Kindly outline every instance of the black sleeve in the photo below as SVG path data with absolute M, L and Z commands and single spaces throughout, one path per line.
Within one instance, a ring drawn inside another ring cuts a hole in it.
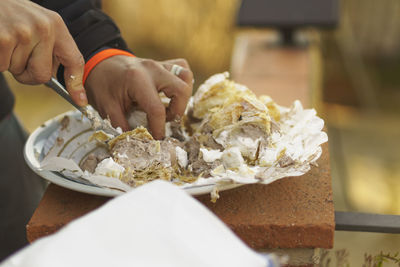
M 82 54 L 86 60 L 97 50 L 105 46 L 129 51 L 124 40 L 122 38 L 118 28 L 112 19 L 101 11 L 101 0 L 33 0 L 38 4 L 44 7 L 55 11 L 60 14 L 68 28 Z
M 33 2 L 51 10 L 55 11 L 60 14 L 69 30 L 82 54 L 86 61 L 97 51 L 105 47 L 121 49 L 124 50 L 129 51 L 125 42 L 121 36 L 119 29 L 111 18 L 101 11 L 101 0 L 33 0 Z M 63 68 L 61 67 L 58 72 L 58 79 L 63 83 Z

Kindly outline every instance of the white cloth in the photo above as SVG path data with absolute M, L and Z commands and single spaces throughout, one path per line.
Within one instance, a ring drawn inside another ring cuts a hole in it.
M 140 187 L 110 201 L 100 208 L 67 225 L 57 233 L 39 240 L 3 262 L 0 267 L 14 267 L 18 266 L 41 267 L 77 267 L 84 266 L 109 267 L 144 266 L 203 267 L 207 266 L 252 267 L 268 266 L 268 260 L 255 252 L 248 247 L 238 238 L 212 213 L 196 200 L 177 187 L 163 181 L 156 181 Z

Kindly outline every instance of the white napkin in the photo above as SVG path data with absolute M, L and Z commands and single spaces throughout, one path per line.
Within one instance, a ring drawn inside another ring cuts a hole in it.
M 39 240 L 12 256 L 0 265 L 2 267 L 20 266 L 39 267 L 88 267 L 93 266 L 100 267 L 155 266 L 194 267 L 199 266 L 259 267 L 271 264 L 267 257 L 262 257 L 248 247 L 227 227 L 212 213 L 197 201 L 175 186 L 163 181 L 156 181 L 140 187 L 110 201 L 100 208 L 69 224 L 57 233 Z

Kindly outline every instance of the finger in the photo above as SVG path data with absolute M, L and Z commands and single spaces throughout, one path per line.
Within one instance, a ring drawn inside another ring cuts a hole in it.
M 109 118 L 113 127 L 122 127 L 120 128 L 124 131 L 129 131 L 130 129 L 128 122 L 121 107 L 121 105 L 119 105 L 116 103 L 115 105 L 111 105 L 109 104 L 104 110 L 104 111 L 107 115 L 105 116 Z
M 185 82 L 190 86 L 193 86 L 193 74 L 190 69 L 182 66 L 183 64 L 181 65 L 177 64 L 163 63 L 164 68 L 168 71 L 171 72 L 173 65 L 178 65 L 182 67 L 182 68 L 178 75 L 175 75 Z
M 11 58 L 16 45 L 14 39 L 4 33 L 0 33 L 0 72 L 3 72 L 9 69 L 11 61 Z
M 185 72 L 183 74 L 178 76 L 183 79 L 186 82 L 193 85 L 194 81 L 193 74 L 190 68 L 189 64 L 186 59 L 180 58 L 182 59 L 172 59 L 164 61 L 164 62 L 167 66 L 167 70 L 171 71 L 173 65 L 175 64 L 180 66 L 184 68 L 185 70 Z
M 169 59 L 171 60 L 166 60 L 162 62 L 165 63 L 172 65 L 175 64 L 187 69 L 190 69 L 188 62 L 184 59 Z
M 64 78 L 66 87 L 75 103 L 82 106 L 87 105 L 87 98 L 82 81 L 83 80 L 84 66 L 84 60 L 81 54 L 68 30 L 60 17 L 57 22 L 56 30 L 57 34 L 56 35 L 54 49 L 53 53 L 57 58 L 60 63 L 64 66 Z
M 29 59 L 32 52 L 36 44 L 20 44 L 15 47 L 15 48 L 12 54 L 10 65 L 8 70 L 14 75 L 19 75 L 23 73 L 26 70 Z M 29 83 L 35 83 L 33 80 Z
M 167 97 L 172 98 L 167 109 L 167 121 L 173 120 L 178 117 L 182 117 L 185 111 L 188 102 L 192 92 L 192 87 L 182 80 L 176 76 L 164 69 L 158 73 L 156 80 L 157 89 L 163 92 Z
M 52 54 L 52 46 L 51 42 L 40 42 L 33 50 L 30 56 L 25 70 L 20 74 L 15 76 L 18 81 L 25 83 L 37 84 L 44 83 L 50 80 L 52 73 L 53 58 Z
M 154 138 L 158 140 L 164 138 L 165 132 L 166 110 L 160 99 L 157 91 L 154 85 L 150 82 L 148 78 L 144 77 L 139 77 L 137 76 L 130 81 L 132 89 L 127 92 L 130 92 L 130 98 L 135 100 L 141 108 L 147 115 L 147 119 L 149 124 L 150 131 Z

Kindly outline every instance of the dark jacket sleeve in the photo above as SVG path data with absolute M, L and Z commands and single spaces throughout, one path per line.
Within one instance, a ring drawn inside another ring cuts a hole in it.
M 129 51 L 128 50 L 126 44 L 122 38 L 119 29 L 111 18 L 101 11 L 101 0 L 35 0 L 35 2 L 46 8 L 53 10 L 60 14 L 66 24 L 78 47 L 86 60 L 97 50 L 105 46 Z
M 116 48 L 129 51 L 125 42 L 122 37 L 118 28 L 114 21 L 101 10 L 101 0 L 34 0 L 37 4 L 54 11 L 60 14 L 69 30 L 86 61 L 98 51 L 106 47 L 111 48 Z M 61 67 L 57 75 L 59 80 L 63 83 L 63 68 Z

